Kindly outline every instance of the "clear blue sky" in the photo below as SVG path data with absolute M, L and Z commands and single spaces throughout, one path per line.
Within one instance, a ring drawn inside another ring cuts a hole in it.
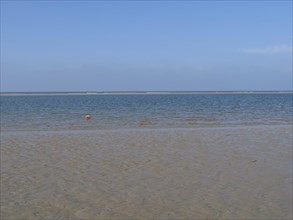
M 147 90 L 151 91 L 222 90 L 292 90 L 292 1 L 210 1 L 206 2 L 202 1 L 138 1 L 60 1 L 1 1 L 1 92 L 34 91 L 138 91 Z

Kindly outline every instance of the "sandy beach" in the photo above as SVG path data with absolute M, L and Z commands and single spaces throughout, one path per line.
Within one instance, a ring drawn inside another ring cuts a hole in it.
M 188 219 L 292 219 L 292 126 L 283 126 L 267 126 L 195 129 L 146 129 L 95 131 L 31 132 L 3 132 L 1 138 L 1 219 Z

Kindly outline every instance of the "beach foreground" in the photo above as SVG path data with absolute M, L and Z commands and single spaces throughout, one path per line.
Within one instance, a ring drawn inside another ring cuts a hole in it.
M 102 131 L 24 132 L 3 132 L 1 139 L 1 219 L 118 219 L 151 219 L 181 219 L 185 218 L 196 219 L 212 218 L 225 219 L 292 219 L 292 125 L 266 126 L 224 128 L 184 129 L 143 129 Z

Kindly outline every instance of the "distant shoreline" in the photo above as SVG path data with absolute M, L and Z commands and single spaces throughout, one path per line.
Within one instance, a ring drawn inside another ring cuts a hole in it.
M 0 93 L 0 96 L 84 96 L 93 95 L 91 96 L 98 95 L 173 95 L 171 94 L 176 95 L 195 94 L 199 95 L 204 94 L 293 94 L 293 91 L 184 91 L 180 92 L 176 91 L 172 92 L 173 91 L 152 91 L 134 92 L 128 91 L 130 92 L 4 92 Z

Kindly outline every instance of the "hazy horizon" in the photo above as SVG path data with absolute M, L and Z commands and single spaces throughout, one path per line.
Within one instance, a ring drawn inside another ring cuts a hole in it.
M 135 90 L 137 91 L 131 90 L 127 91 L 125 90 L 121 91 L 115 90 L 110 91 L 103 90 L 105 91 L 16 91 L 10 92 L 0 91 L 1 94 L 7 94 L 11 93 L 18 94 L 24 94 L 37 93 L 44 94 L 49 93 L 56 94 L 67 93 L 71 93 L 75 94 L 76 93 L 80 94 L 85 93 L 94 93 L 92 94 L 98 93 L 96 94 L 103 93 L 153 93 L 250 93 L 248 92 L 257 93 L 278 93 L 282 92 L 289 93 L 293 93 L 293 90 L 197 90 L 199 91 L 193 90 L 194 91 L 189 90 L 183 91 L 185 90 L 175 90 L 171 91 L 157 90 L 144 90 L 146 91 L 139 90 Z
M 31 1 L 1 1 L 1 92 L 41 92 L 132 91 L 292 91 L 292 1 L 221 2 L 183 1 L 136 2 L 132 1 L 87 1 L 83 2 L 75 1 Z

